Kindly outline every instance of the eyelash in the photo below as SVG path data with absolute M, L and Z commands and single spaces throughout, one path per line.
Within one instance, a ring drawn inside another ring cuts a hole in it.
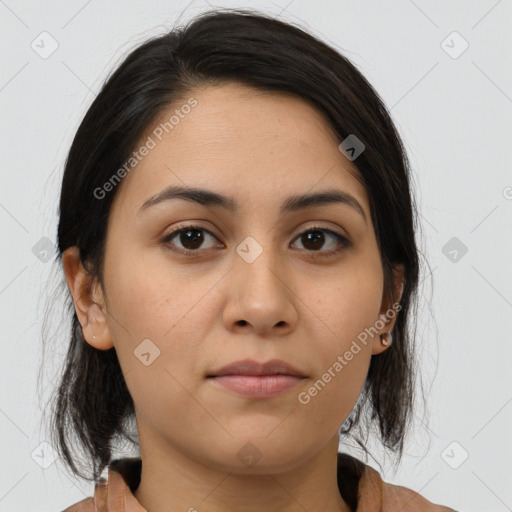
M 306 233 L 318 231 L 332 235 L 336 238 L 342 247 L 327 251 L 305 251 L 312 253 L 311 257 L 315 258 L 320 257 L 327 257 L 338 253 L 352 245 L 350 241 L 341 235 L 329 229 L 316 226 L 312 226 L 299 234 L 295 239 L 295 240 Z M 170 247 L 171 251 L 187 256 L 198 257 L 200 250 L 193 250 L 171 248 L 169 243 L 173 237 L 182 232 L 190 230 L 197 230 L 206 232 L 216 238 L 210 231 L 199 225 L 191 224 L 179 228 L 166 235 L 161 239 L 161 243 Z

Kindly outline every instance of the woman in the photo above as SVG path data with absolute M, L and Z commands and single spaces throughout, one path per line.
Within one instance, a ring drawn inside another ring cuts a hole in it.
M 151 40 L 134 50 L 110 77 L 87 112 L 70 149 L 63 178 L 58 233 L 59 256 L 74 310 L 71 343 L 52 413 L 55 444 L 75 475 L 95 480 L 109 466 L 109 487 L 98 486 L 93 499 L 84 500 L 67 510 L 191 511 L 400 510 L 447 511 L 405 488 L 384 483 L 378 473 L 350 456 L 338 453 L 339 436 L 376 423 L 382 444 L 400 457 L 412 412 L 414 381 L 413 336 L 407 331 L 418 282 L 419 268 L 407 158 L 392 122 L 377 93 L 347 59 L 305 31 L 266 16 L 240 10 L 204 13 L 186 27 Z M 121 437 L 140 446 L 140 459 L 124 459 L 114 466 L 111 444 Z M 80 467 L 70 448 L 70 438 L 78 439 L 92 465 Z M 137 432 L 129 432 L 132 419 Z

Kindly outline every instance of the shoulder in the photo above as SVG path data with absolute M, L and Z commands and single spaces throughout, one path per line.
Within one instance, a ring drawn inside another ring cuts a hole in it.
M 392 510 L 399 506 L 402 512 L 457 512 L 452 509 L 438 504 L 435 504 L 425 498 L 418 493 L 408 488 L 387 483 L 384 483 L 382 499 L 383 503 L 383 510 Z
M 63 512 L 97 512 L 97 509 L 95 505 L 93 497 L 89 497 L 65 509 Z
M 357 512 L 369 510 L 383 512 L 395 512 L 399 510 L 403 512 L 457 512 L 450 508 L 432 503 L 418 493 L 405 487 L 388 483 L 384 481 L 376 470 L 350 455 L 338 453 L 338 483 L 342 496 L 352 509 Z

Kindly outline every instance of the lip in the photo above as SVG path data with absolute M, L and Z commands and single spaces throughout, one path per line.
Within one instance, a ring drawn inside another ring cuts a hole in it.
M 207 378 L 211 383 L 228 389 L 249 398 L 256 399 L 264 399 L 273 397 L 290 390 L 305 378 L 300 376 L 276 374 L 272 375 L 257 375 L 227 374 L 229 375 L 214 376 Z
M 274 359 L 264 362 L 260 362 L 250 359 L 246 359 L 231 363 L 211 372 L 211 374 L 207 375 L 207 379 L 214 384 L 230 390 L 249 398 L 261 399 L 273 397 L 289 390 L 296 386 L 306 376 L 292 365 L 282 360 Z
M 282 360 L 274 359 L 264 362 L 260 362 L 250 359 L 245 359 L 231 363 L 211 372 L 207 377 L 217 377 L 229 375 L 262 376 L 280 375 L 287 376 L 292 376 L 304 378 L 304 374 L 290 364 Z

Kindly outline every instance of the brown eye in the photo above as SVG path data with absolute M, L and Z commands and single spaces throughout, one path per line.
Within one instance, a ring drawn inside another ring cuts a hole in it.
M 162 243 L 173 246 L 171 249 L 177 252 L 185 254 L 199 253 L 199 250 L 209 236 L 210 238 L 217 239 L 212 233 L 200 226 L 194 225 L 190 225 L 175 230 L 167 235 L 162 239 Z M 182 247 L 176 247 L 176 243 L 181 244 Z
M 300 241 L 305 251 L 309 253 L 314 257 L 321 256 L 329 256 L 338 253 L 345 248 L 351 246 L 351 243 L 343 236 L 329 229 L 317 227 L 313 227 L 301 233 L 296 239 Z M 192 256 L 199 256 L 201 252 L 201 248 L 204 250 L 215 247 L 215 244 L 205 248 L 203 246 L 208 237 L 217 240 L 212 233 L 201 226 L 197 225 L 189 225 L 177 229 L 166 235 L 161 241 L 173 251 L 182 254 Z M 328 247 L 327 250 L 321 250 L 327 243 Z
M 321 256 L 326 256 L 334 254 L 351 245 L 351 243 L 343 236 L 331 230 L 323 228 L 313 227 L 300 234 L 297 238 L 301 243 L 306 251 L 311 252 L 319 252 Z M 335 240 L 329 244 L 331 249 L 320 251 L 328 239 Z

